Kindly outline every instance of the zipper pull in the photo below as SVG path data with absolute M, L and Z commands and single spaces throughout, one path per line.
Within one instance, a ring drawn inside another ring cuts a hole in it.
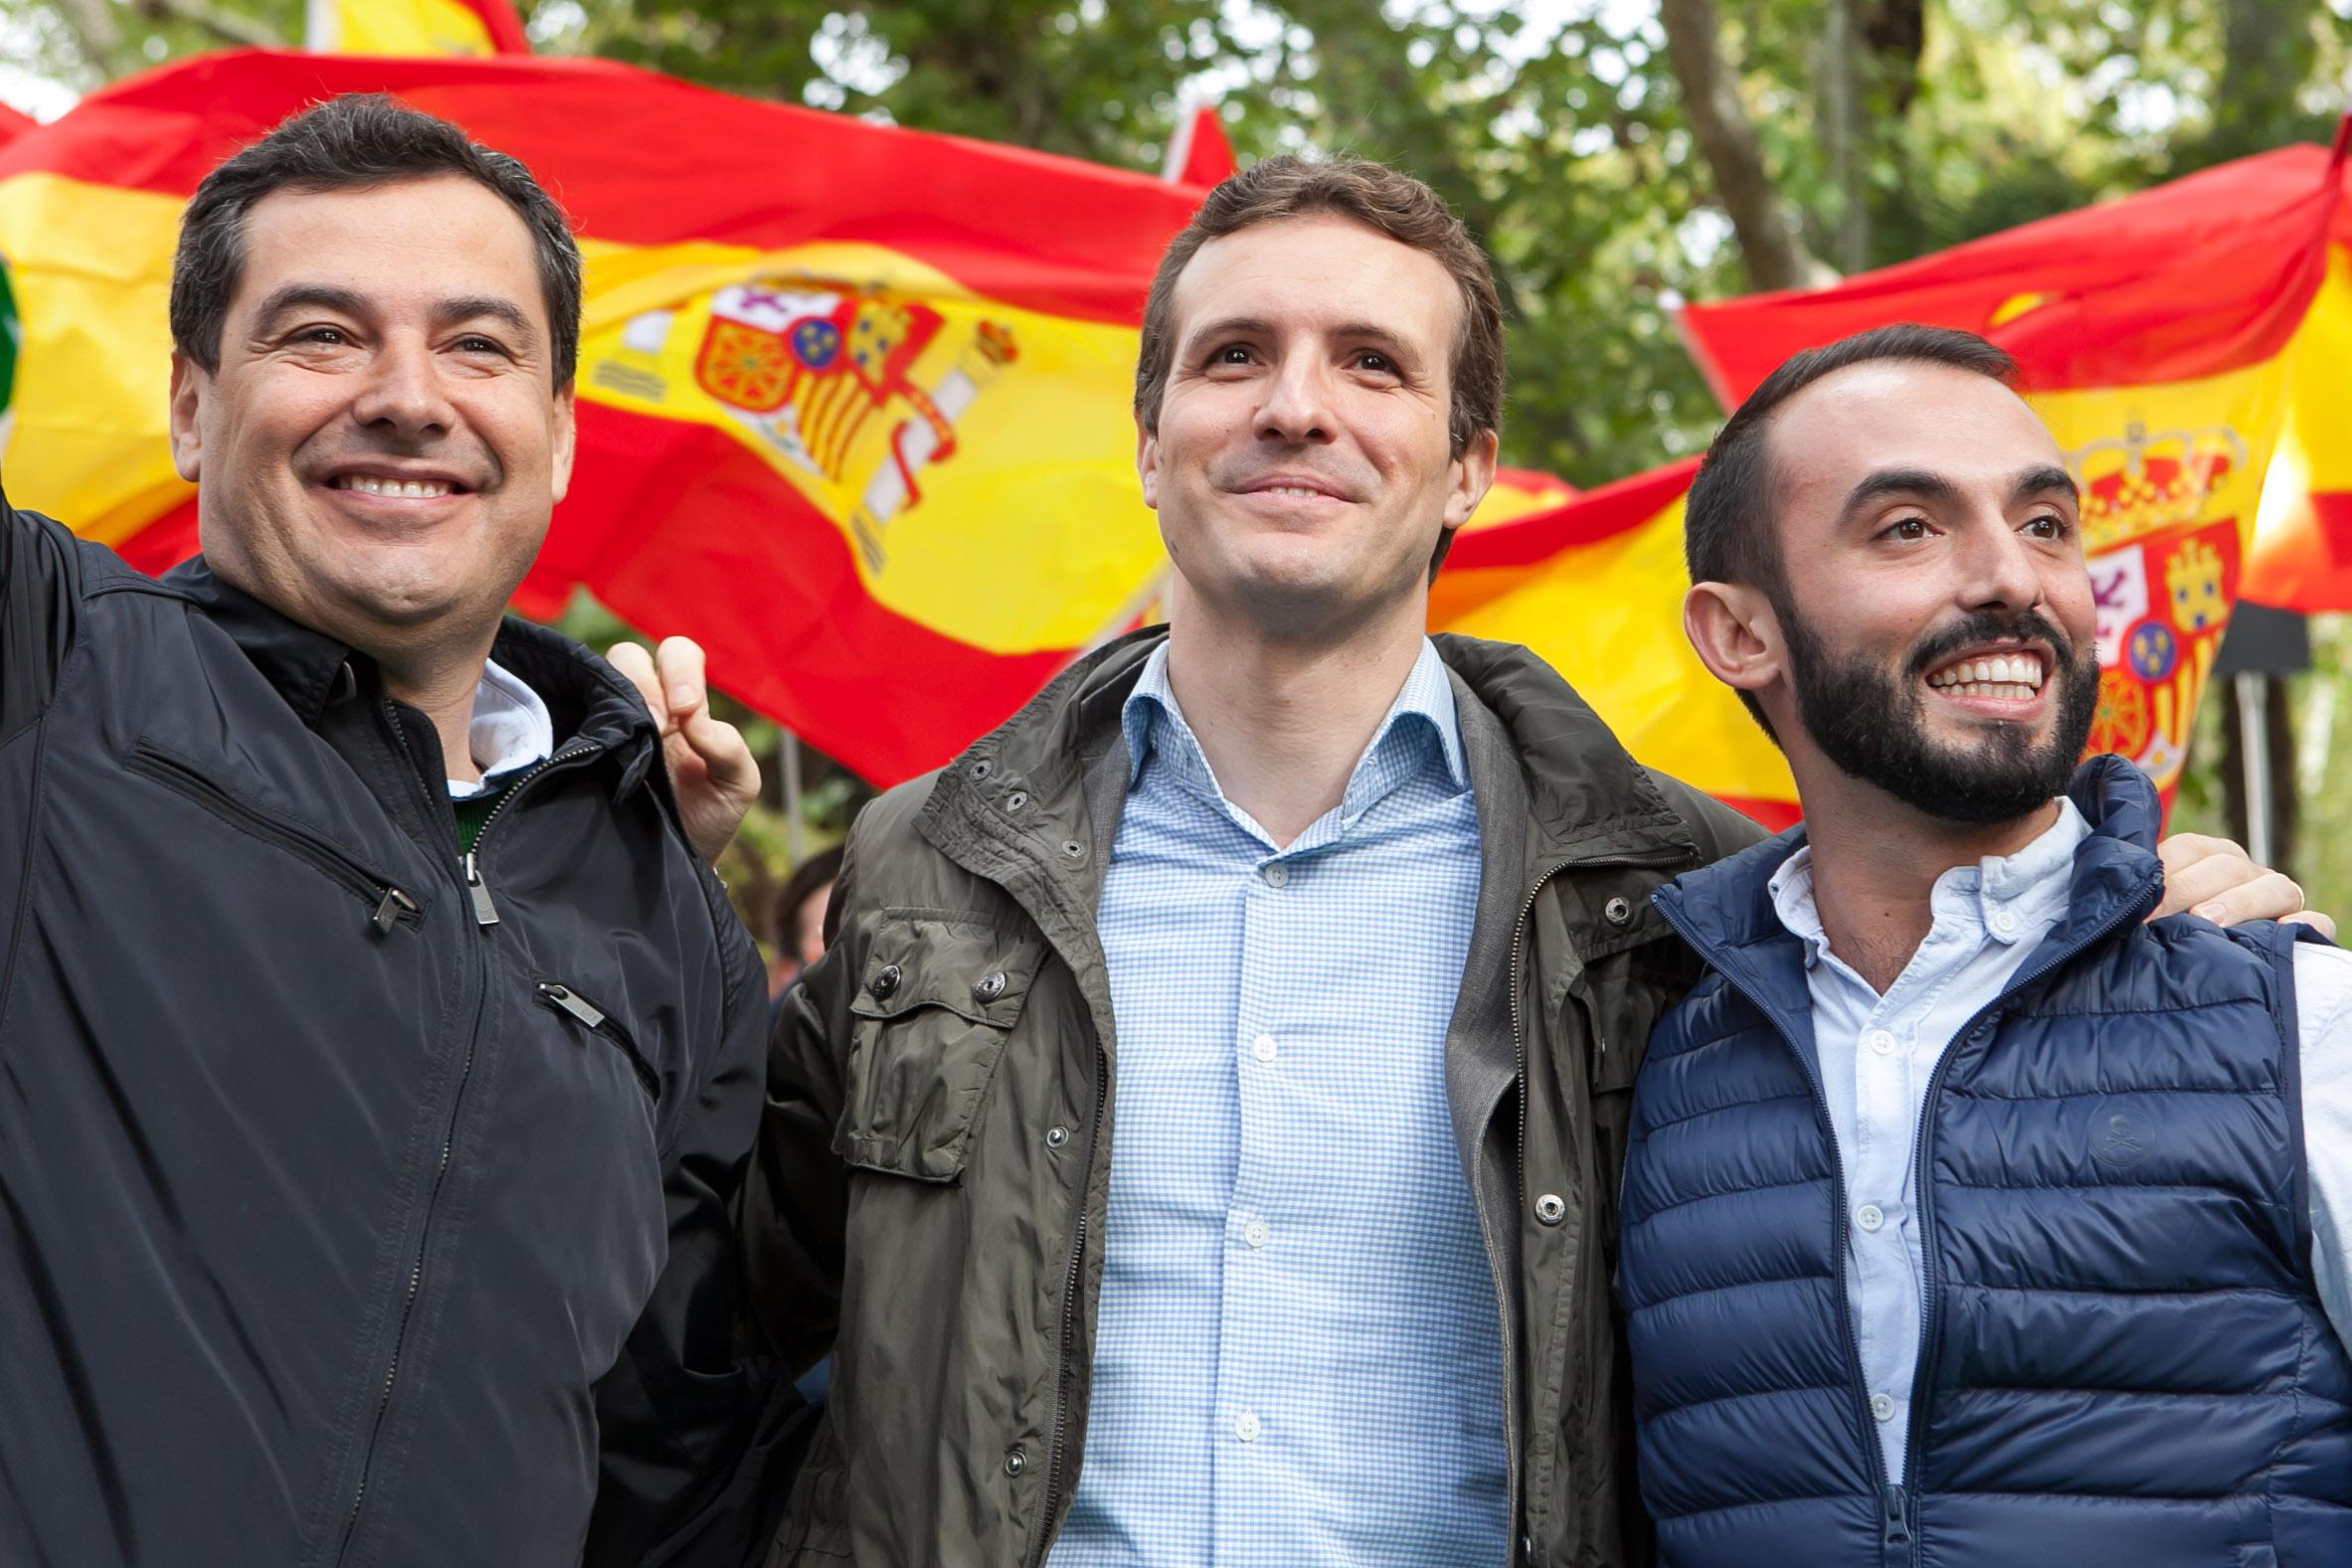
M 487 887 L 480 874 L 476 852 L 468 850 L 463 857 L 463 874 L 477 927 L 486 928 L 498 924 L 500 919 Z
M 414 898 L 398 887 L 387 884 L 384 888 L 383 895 L 370 921 L 371 928 L 380 936 L 389 936 L 400 920 L 415 917 L 420 914 L 420 907 Z
M 548 981 L 541 981 L 536 983 L 539 994 L 557 1007 L 593 1030 L 601 1028 L 607 1020 L 606 1014 L 564 984 Z
M 1910 1540 L 1910 1523 L 1908 1518 L 1907 1495 L 1900 1484 L 1888 1484 L 1884 1492 L 1884 1544 L 1888 1547 L 1906 1546 Z

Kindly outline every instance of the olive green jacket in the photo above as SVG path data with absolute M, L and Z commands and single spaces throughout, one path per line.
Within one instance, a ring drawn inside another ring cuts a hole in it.
M 797 990 L 772 1042 L 768 1111 L 744 1218 L 757 1313 L 775 1350 L 797 1368 L 832 1351 L 831 1394 L 771 1562 L 886 1565 L 1039 1565 L 1070 1502 L 1084 1452 L 1119 1050 L 1095 912 L 1129 775 L 1118 715 L 1161 631 L 1127 637 L 1082 662 L 947 769 L 884 794 L 857 819 L 833 904 L 834 945 Z M 1504 1400 L 1521 1561 L 1537 1565 L 1644 1562 L 1648 1536 L 1635 1491 L 1622 1339 L 1612 1304 L 1615 1208 L 1630 1089 L 1652 1023 L 1696 978 L 1696 962 L 1649 906 L 1663 880 L 1752 842 L 1759 830 L 1694 789 L 1642 770 L 1553 671 L 1522 647 L 1444 636 L 1484 846 L 1480 905 L 1446 1048 L 1450 1106 L 1506 1319 Z

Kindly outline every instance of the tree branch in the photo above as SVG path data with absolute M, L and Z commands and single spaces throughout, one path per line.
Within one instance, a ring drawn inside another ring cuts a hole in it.
M 225 10 L 204 0 L 136 0 L 136 9 L 141 16 L 150 21 L 178 20 L 200 28 L 227 44 L 240 47 L 284 48 L 288 41 L 268 25 L 257 20 Z
M 1722 54 L 1715 0 L 1660 0 L 1670 58 L 1696 137 L 1709 164 L 1717 194 L 1733 225 L 1751 282 L 1759 289 L 1799 287 L 1831 280 L 1836 275 L 1807 250 L 1785 204 L 1765 169 L 1757 139 Z

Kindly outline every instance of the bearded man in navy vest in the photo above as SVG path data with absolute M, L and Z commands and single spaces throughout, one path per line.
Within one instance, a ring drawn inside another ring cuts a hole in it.
M 1669 1565 L 2115 1564 L 2244 1568 L 2352 1562 L 2352 1379 L 2345 1256 L 2352 1197 L 2352 958 L 2295 924 L 2223 929 L 2189 914 L 2148 921 L 2161 893 L 2155 790 L 2130 763 L 2104 756 L 2076 769 L 2096 697 L 2093 601 L 2080 542 L 2077 489 L 2048 431 L 2008 386 L 2013 364 L 1982 338 L 1894 326 L 1796 356 L 1765 382 L 1719 433 L 1689 497 L 1687 629 L 1700 655 L 1746 703 L 1789 758 L 1807 824 L 1661 889 L 1656 904 L 1710 961 L 1710 974 L 1658 1028 L 1637 1082 L 1624 1185 L 1620 1287 L 1629 1317 L 1642 1489 Z

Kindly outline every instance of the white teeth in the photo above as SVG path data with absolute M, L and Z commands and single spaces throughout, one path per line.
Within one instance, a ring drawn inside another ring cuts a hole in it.
M 2041 658 L 2028 654 L 2019 654 L 1964 660 L 1930 676 L 1929 683 L 1939 689 L 1966 695 L 2020 695 L 2030 697 L 2044 684 L 2045 672 Z
M 1313 498 L 1323 494 L 1319 490 L 1297 486 L 1270 486 L 1267 493 L 1300 498 Z
M 343 475 L 332 481 L 333 487 L 357 491 L 361 493 L 394 498 L 432 498 L 450 494 L 452 486 L 446 481 L 385 479 L 370 475 Z

